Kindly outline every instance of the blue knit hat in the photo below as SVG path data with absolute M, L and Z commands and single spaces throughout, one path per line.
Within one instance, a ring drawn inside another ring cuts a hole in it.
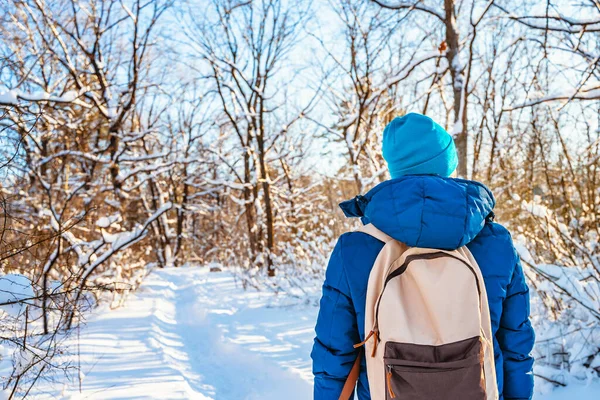
M 430 174 L 448 177 L 453 173 L 459 163 L 453 139 L 447 131 L 427 116 L 415 113 L 410 113 L 404 116 L 395 118 L 385 128 L 383 134 L 383 156 L 387 163 L 391 177 L 395 178 L 411 174 Z

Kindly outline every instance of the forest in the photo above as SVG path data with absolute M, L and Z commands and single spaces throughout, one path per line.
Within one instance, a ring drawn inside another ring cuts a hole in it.
M 536 377 L 558 387 L 599 377 L 600 365 L 600 1 L 594 0 L 107 0 L 0 0 L 0 384 L 8 399 L 24 398 L 52 370 L 70 371 L 74 366 L 60 361 L 66 352 L 63 343 L 99 303 L 119 307 L 153 270 L 192 267 L 233 270 L 242 290 L 290 293 L 299 298 L 321 284 L 329 255 L 339 235 L 354 228 L 357 221 L 346 219 L 337 205 L 390 178 L 380 151 L 383 128 L 394 118 L 413 111 L 431 116 L 453 135 L 460 159 L 457 176 L 482 182 L 491 188 L 497 201 L 495 220 L 510 229 L 532 290 L 532 318 L 537 330 Z

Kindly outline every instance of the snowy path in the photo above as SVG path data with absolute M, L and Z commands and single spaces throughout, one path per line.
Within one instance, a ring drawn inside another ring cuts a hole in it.
M 317 308 L 309 305 L 297 304 L 300 300 L 249 290 L 244 292 L 229 272 L 209 273 L 205 267 L 156 270 L 146 279 L 138 292 L 129 298 L 123 308 L 113 311 L 97 310 L 82 330 L 80 342 L 83 377 L 81 394 L 77 382 L 67 386 L 60 382 L 41 384 L 31 399 L 218 399 L 264 399 L 308 400 L 312 398 L 312 383 L 310 353 Z M 536 395 L 535 400 L 588 400 L 600 398 L 600 383 L 586 387 L 570 387 L 545 395 Z M 287 301 L 295 304 L 287 307 L 282 304 Z M 72 338 L 72 345 L 75 350 L 76 341 Z
M 279 299 L 272 295 L 242 290 L 229 273 L 208 273 L 205 268 L 183 268 L 156 271 L 149 276 L 135 296 L 130 297 L 123 308 L 113 311 L 96 313 L 81 332 L 82 369 L 85 375 L 80 395 L 76 385 L 66 389 L 48 384 L 40 387 L 40 391 L 30 398 L 113 399 L 280 399 L 284 396 L 287 400 L 310 399 L 312 394 L 309 354 L 312 344 L 315 307 L 303 306 L 284 307 L 276 303 Z

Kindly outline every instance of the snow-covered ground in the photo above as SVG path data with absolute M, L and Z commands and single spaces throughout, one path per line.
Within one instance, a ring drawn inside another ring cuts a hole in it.
M 82 376 L 80 393 L 79 382 L 43 382 L 29 399 L 245 399 L 312 399 L 312 383 L 310 355 L 317 308 L 299 299 L 251 290 L 244 291 L 229 272 L 208 272 L 207 268 L 160 269 L 148 276 L 137 293 L 129 298 L 122 308 L 112 311 L 102 308 L 95 311 L 81 332 L 79 341 L 81 362 L 74 358 L 73 363 L 81 363 Z M 584 400 L 600 398 L 600 384 L 584 387 L 573 386 L 543 395 L 536 395 L 536 400 Z M 73 337 L 70 342 L 74 353 L 78 341 Z
M 230 272 L 210 273 L 207 268 L 159 269 L 148 276 L 136 294 L 130 297 L 122 308 L 113 311 L 98 309 L 80 333 L 81 368 L 84 375 L 80 395 L 77 382 L 65 389 L 60 383 L 43 383 L 31 399 L 67 398 L 82 399 L 281 399 L 283 393 L 288 400 L 311 398 L 310 352 L 313 336 L 313 326 L 317 311 L 316 307 L 302 304 L 299 299 L 287 299 L 267 293 L 243 290 Z M 76 346 L 76 336 L 71 341 Z

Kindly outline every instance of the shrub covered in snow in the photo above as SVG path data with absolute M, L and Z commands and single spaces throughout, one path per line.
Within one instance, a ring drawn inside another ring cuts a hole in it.
M 535 371 L 541 391 L 555 385 L 566 385 L 574 381 L 586 381 L 597 378 L 600 373 L 600 247 L 597 240 L 597 228 L 600 224 L 600 215 L 591 213 L 588 205 L 584 204 L 568 212 L 572 217 L 568 224 L 559 210 L 554 210 L 538 196 L 529 201 L 523 201 L 516 195 L 512 200 L 522 208 L 511 222 L 515 232 L 515 242 L 530 284 L 532 305 L 532 320 L 537 333 L 534 355 L 536 359 Z

